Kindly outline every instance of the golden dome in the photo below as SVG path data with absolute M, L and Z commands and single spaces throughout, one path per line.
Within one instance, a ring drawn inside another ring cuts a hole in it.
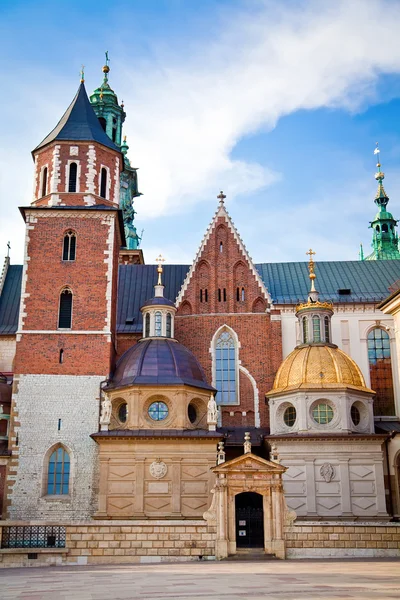
M 295 348 L 282 363 L 276 375 L 271 395 L 276 393 L 298 389 L 330 389 L 348 387 L 362 391 L 373 393 L 366 385 L 361 371 L 357 365 L 348 355 L 338 348 L 320 344 L 322 345 L 306 345 Z

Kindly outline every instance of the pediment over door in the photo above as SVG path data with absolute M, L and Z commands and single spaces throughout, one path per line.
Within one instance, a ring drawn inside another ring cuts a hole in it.
M 241 473 L 258 473 L 274 475 L 282 475 L 287 469 L 283 466 L 279 464 L 262 458 L 251 453 L 246 453 L 239 457 L 235 458 L 213 468 L 212 471 L 217 474 L 228 474 L 240 472 Z

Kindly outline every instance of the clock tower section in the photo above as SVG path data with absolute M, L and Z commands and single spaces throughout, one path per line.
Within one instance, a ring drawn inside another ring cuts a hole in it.
M 17 335 L 13 402 L 12 469 L 18 476 L 9 478 L 8 511 L 10 518 L 66 518 L 73 514 L 75 518 L 87 518 L 93 513 L 96 483 L 96 445 L 89 436 L 98 429 L 100 385 L 109 375 L 114 360 L 118 262 L 119 248 L 125 244 L 122 219 L 119 208 L 120 176 L 124 164 L 120 149 L 104 131 L 89 101 L 83 79 L 72 102 L 55 128 L 33 151 L 34 165 L 34 189 L 31 206 L 19 208 L 26 223 L 25 252 L 20 313 Z M 47 457 L 59 447 L 68 453 L 71 472 L 69 493 L 62 498 L 51 497 L 46 486 Z

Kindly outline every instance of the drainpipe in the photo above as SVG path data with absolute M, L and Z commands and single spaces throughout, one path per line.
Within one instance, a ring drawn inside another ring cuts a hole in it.
M 389 502 L 388 500 L 389 516 L 391 517 L 391 521 L 394 517 L 392 492 L 391 475 L 390 471 L 389 452 L 388 443 L 397 435 L 397 431 L 391 431 L 388 436 L 385 440 L 385 445 L 386 461 L 388 476 L 388 480 Z

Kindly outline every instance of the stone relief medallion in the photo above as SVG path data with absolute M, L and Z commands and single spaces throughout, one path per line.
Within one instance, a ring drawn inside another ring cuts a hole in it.
M 321 467 L 320 469 L 320 473 L 324 480 L 328 483 L 332 480 L 335 475 L 335 470 L 332 464 L 328 463 L 324 463 Z
M 164 462 L 159 459 L 155 460 L 150 466 L 150 473 L 154 479 L 162 479 L 166 475 L 168 470 L 167 466 Z

